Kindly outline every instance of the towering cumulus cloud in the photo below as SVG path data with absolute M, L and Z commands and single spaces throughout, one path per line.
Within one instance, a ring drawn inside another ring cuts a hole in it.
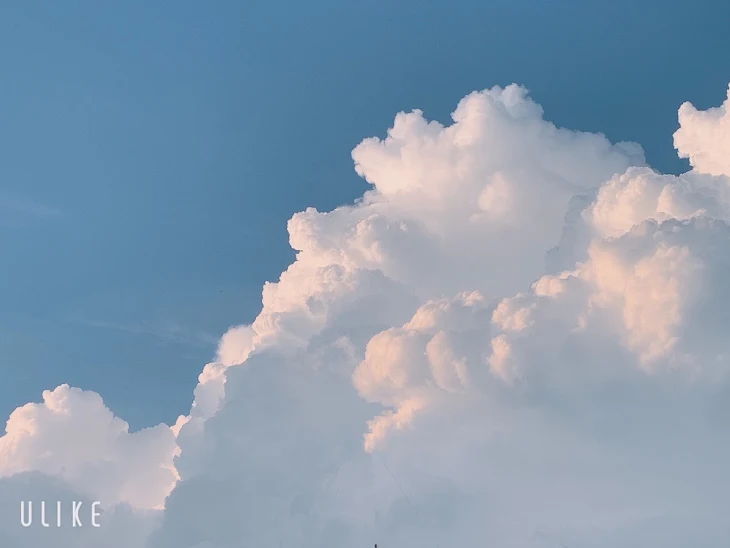
M 221 338 L 216 359 L 202 371 L 191 410 L 174 424 L 133 433 L 107 410 L 98 396 L 63 386 L 13 413 L 0 443 L 1 505 L 21 489 L 65 489 L 108 500 L 109 527 L 88 546 L 138 548 L 340 547 L 379 545 L 385 547 L 714 547 L 727 546 L 730 439 L 730 224 L 730 104 L 703 112 L 682 104 L 674 145 L 693 168 L 681 176 L 661 175 L 646 166 L 639 145 L 609 142 L 602 136 L 555 128 L 522 88 L 514 85 L 471 94 L 460 102 L 448 127 L 426 120 L 420 111 L 398 114 L 385 139 L 366 139 L 352 152 L 356 171 L 373 186 L 357 203 L 324 213 L 309 209 L 292 217 L 287 228 L 297 258 L 277 282 L 264 285 L 261 312 L 252 324 L 233 328 Z M 0 524 L 18 547 L 23 535 Z M 122 540 L 118 531 L 140 531 Z

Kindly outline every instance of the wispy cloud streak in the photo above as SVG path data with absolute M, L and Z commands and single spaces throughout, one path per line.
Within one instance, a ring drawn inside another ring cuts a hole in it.
M 8 192 L 0 191 L 0 224 L 7 227 L 18 228 L 29 226 L 39 222 L 56 219 L 62 216 L 63 212 L 60 209 L 43 204 L 23 196 Z

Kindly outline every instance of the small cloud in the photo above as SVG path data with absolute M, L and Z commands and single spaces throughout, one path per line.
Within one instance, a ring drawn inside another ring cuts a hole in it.
M 113 330 L 138 335 L 154 337 L 164 344 L 175 344 L 200 348 L 207 348 L 216 345 L 219 338 L 215 336 L 195 330 L 171 321 L 159 323 L 125 322 L 117 322 L 111 321 L 82 319 L 75 322 L 94 328 Z
M 6 192 L 0 192 L 0 224 L 9 227 L 17 228 L 29 226 L 34 223 L 57 218 L 63 215 L 62 211 L 19 195 Z

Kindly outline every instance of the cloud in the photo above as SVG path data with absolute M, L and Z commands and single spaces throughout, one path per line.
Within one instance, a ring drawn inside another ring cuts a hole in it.
M 4 192 L 0 192 L 0 223 L 8 227 L 24 227 L 40 221 L 48 220 L 60 217 L 64 213 L 58 209 L 42 204 L 22 196 L 12 193 Z
M 693 168 L 700 173 L 730 176 L 730 159 L 727 152 L 730 147 L 730 86 L 728 92 L 728 98 L 721 106 L 703 111 L 699 111 L 690 103 L 686 102 L 682 104 L 679 110 L 679 116 L 680 128 L 674 133 L 674 144 L 681 158 L 688 158 Z
M 528 98 L 525 89 L 514 85 L 471 94 L 461 101 L 453 115 L 454 123 L 447 127 L 426 120 L 420 111 L 398 114 L 385 139 L 366 139 L 353 150 L 356 171 L 374 186 L 357 205 L 322 214 L 311 208 L 293 217 L 289 223 L 290 243 L 298 253 L 297 264 L 338 264 L 348 268 L 376 269 L 412 288 L 421 299 L 451 295 L 463 290 L 479 290 L 490 296 L 516 291 L 543 272 L 545 252 L 559 240 L 567 205 L 573 195 L 598 187 L 601 182 L 633 165 L 644 165 L 643 151 L 634 143 L 611 144 L 602 136 L 559 129 L 542 118 L 542 109 Z
M 107 508 L 122 502 L 141 509 L 160 508 L 177 479 L 172 460 L 178 450 L 174 435 L 168 426 L 162 425 L 130 433 L 128 424 L 114 415 L 105 405 L 98 394 L 62 385 L 51 391 L 43 391 L 43 403 L 29 403 L 16 409 L 7 421 L 6 432 L 0 439 L 0 477 L 7 477 L 22 472 L 35 471 L 62 479 L 79 492 L 102 502 Z
M 0 469 L 5 475 L 36 470 L 83 493 L 102 493 L 116 504 L 123 525 L 138 519 L 146 535 L 129 540 L 128 548 L 217 548 L 354 545 L 547 547 L 552 546 L 725 546 L 729 506 L 725 493 L 730 442 L 727 435 L 730 297 L 730 170 L 725 162 L 726 107 L 702 112 L 683 104 L 675 144 L 694 168 L 681 176 L 661 175 L 646 166 L 639 145 L 608 142 L 603 136 L 555 128 L 522 87 L 510 86 L 471 94 L 460 102 L 448 127 L 426 120 L 420 111 L 399 114 L 384 139 L 368 138 L 352 151 L 357 172 L 373 186 L 359 201 L 325 213 L 310 209 L 294 215 L 287 226 L 296 259 L 276 282 L 263 286 L 261 312 L 251 324 L 234 327 L 220 339 L 216 357 L 201 373 L 191 410 L 174 424 L 133 433 L 105 408 L 99 396 L 63 386 L 15 412 L 0 443 Z M 115 548 L 115 539 L 96 544 Z
M 95 328 L 112 330 L 137 335 L 144 335 L 156 338 L 163 344 L 173 344 L 198 347 L 204 347 L 215 346 L 217 339 L 211 335 L 190 328 L 173 321 L 149 322 L 121 322 L 101 320 L 69 319 L 71 321 Z

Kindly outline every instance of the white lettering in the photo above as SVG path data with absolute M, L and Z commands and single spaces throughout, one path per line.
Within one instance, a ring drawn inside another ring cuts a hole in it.
M 56 512 L 55 527 L 60 528 L 71 522 L 72 527 L 77 528 L 83 527 L 82 518 L 87 520 L 86 516 L 90 516 L 92 526 L 98 529 L 101 525 L 99 519 L 102 515 L 101 501 L 95 501 L 91 503 L 88 513 L 82 511 L 83 501 L 69 501 L 71 505 L 71 519 L 62 517 L 68 514 L 62 510 L 66 504 L 62 501 L 55 501 Z M 33 523 L 34 501 L 20 501 L 20 519 L 21 525 L 25 528 L 31 527 Z M 40 525 L 45 528 L 52 527 L 52 510 L 50 510 L 52 502 L 48 501 L 36 501 L 36 509 L 40 504 Z
M 81 501 L 77 502 L 78 501 L 73 501 L 72 505 L 73 511 L 73 527 L 82 527 L 82 524 L 79 518 L 79 512 L 81 507 L 83 503 Z
M 46 521 L 45 508 L 45 501 L 41 501 L 41 523 L 43 527 L 49 527 L 49 525 Z
M 32 523 L 32 501 L 28 501 L 28 518 L 27 523 L 25 517 L 26 517 L 25 512 L 25 501 L 21 501 L 21 525 L 24 527 L 30 527 Z
M 92 512 L 91 516 L 92 526 L 97 528 L 100 527 L 99 523 L 95 519 L 101 515 L 97 510 L 97 509 L 100 505 L 100 501 L 97 501 L 92 504 Z

